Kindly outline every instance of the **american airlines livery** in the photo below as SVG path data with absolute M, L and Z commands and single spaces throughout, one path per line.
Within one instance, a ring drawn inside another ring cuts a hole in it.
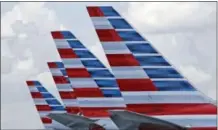
M 217 106 L 212 103 L 211 99 L 199 91 L 166 60 L 151 44 L 147 39 L 142 36 L 114 9 L 110 6 L 88 6 L 87 10 L 111 68 L 110 70 L 92 53 L 86 47 L 76 36 L 69 31 L 52 31 L 51 35 L 57 48 L 61 61 L 47 62 L 48 66 L 62 101 L 63 105 L 51 94 L 45 89 L 39 81 L 26 81 L 42 122 L 46 128 L 55 129 L 92 130 L 217 130 Z

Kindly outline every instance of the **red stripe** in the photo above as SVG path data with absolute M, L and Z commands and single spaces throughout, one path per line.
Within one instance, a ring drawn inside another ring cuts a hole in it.
M 62 99 L 76 99 L 76 97 L 75 92 L 64 92 L 63 91 L 59 92 L 59 93 Z
M 209 104 L 127 104 L 127 108 L 128 110 L 143 114 L 150 115 L 184 115 L 189 114 L 187 115 L 204 114 L 217 114 L 216 106 Z
M 91 108 L 86 108 L 82 107 L 80 108 L 84 116 L 89 117 L 109 117 L 108 109 L 109 110 L 119 110 L 119 109 L 123 110 L 124 108 L 115 107 L 111 107 L 103 108 L 105 107 Z
M 58 49 L 59 54 L 61 58 L 77 58 L 77 57 L 73 50 L 69 48 L 70 49 L 66 48 L 67 49 L 60 48 L 62 49 Z
M 51 33 L 51 34 L 54 40 L 55 39 L 64 39 L 64 37 L 61 33 L 60 31 L 54 31 L 52 32 Z
M 49 62 L 47 63 L 49 67 L 50 68 L 58 68 L 57 64 L 54 62 Z
M 42 120 L 43 124 L 51 124 L 52 123 L 52 119 L 51 119 L 47 117 L 41 117 L 41 122 Z
M 26 81 L 27 85 L 30 86 L 34 86 L 34 82 L 32 81 Z
M 79 97 L 104 97 L 103 93 L 102 92 L 99 88 L 75 88 L 74 90 L 78 98 Z
M 37 110 L 40 111 L 51 111 L 51 109 L 49 105 L 36 105 Z
M 66 68 L 67 75 L 70 77 L 77 77 L 75 78 L 84 77 L 91 77 L 87 70 L 84 68 Z
M 79 107 L 74 107 L 76 106 L 73 107 L 69 106 L 65 106 L 67 107 L 65 108 L 67 112 L 68 113 L 75 114 L 79 113 L 80 109 L 79 111 Z
M 150 79 L 117 79 L 117 82 L 120 88 L 120 91 L 157 91 L 157 88 L 155 87 Z
M 121 37 L 120 37 L 114 29 L 96 29 L 97 34 L 100 40 L 101 41 L 103 42 L 106 41 L 104 42 L 109 41 L 122 41 Z
M 95 17 L 104 16 L 104 15 L 100 8 L 98 7 L 87 7 L 88 12 L 90 16 L 91 17 Z
M 217 130 L 217 127 L 192 127 L 194 128 L 190 128 L 187 130 Z
M 31 95 L 33 99 L 36 98 L 43 98 L 42 94 L 39 92 L 31 92 Z
M 132 54 L 106 54 L 107 57 L 110 65 L 113 66 L 140 66 L 140 65 L 136 59 L 134 58 Z
M 66 77 L 62 76 L 53 76 L 53 78 L 55 82 L 55 84 L 65 84 L 69 82 L 67 80 Z

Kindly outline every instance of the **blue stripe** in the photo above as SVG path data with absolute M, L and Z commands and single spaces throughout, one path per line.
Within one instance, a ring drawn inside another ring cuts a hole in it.
M 144 70 L 149 77 L 152 78 L 183 78 L 175 69 L 171 68 L 144 68 Z
M 33 84 L 37 86 L 41 86 L 41 83 L 38 81 L 33 81 Z
M 118 88 L 118 87 L 117 83 L 115 79 L 103 79 L 99 80 L 95 80 L 98 86 L 102 88 L 107 87 L 109 87 Z
M 59 101 L 55 99 L 47 99 L 46 102 L 50 105 L 61 105 Z
M 65 110 L 63 106 L 50 106 L 53 111 L 65 111 Z
M 141 66 L 170 66 L 170 64 L 161 56 L 136 56 L 136 58 L 139 62 Z
M 103 93 L 105 97 L 121 97 L 122 96 L 120 91 L 118 90 L 113 90 L 115 89 L 111 90 L 105 89 L 107 90 L 102 90 Z
M 71 48 L 85 48 L 81 42 L 77 40 L 76 41 L 74 40 L 68 40 L 68 42 Z
M 75 39 L 75 36 L 69 31 L 61 31 L 62 36 L 63 35 L 65 39 L 71 39 L 71 38 Z
M 98 60 L 82 60 L 82 64 L 87 68 L 105 68 L 105 66 Z
M 101 11 L 103 12 L 104 16 L 120 16 L 113 8 L 108 6 L 103 6 L 105 7 L 100 7 Z
M 145 41 L 145 39 L 140 36 L 136 31 L 118 31 L 119 36 L 121 37 L 123 41 Z
M 186 81 L 153 81 L 153 82 L 160 92 L 161 91 L 195 91 L 195 88 L 190 84 Z
M 95 56 L 87 50 L 76 50 L 74 51 L 79 58 L 95 58 Z
M 63 75 L 63 76 L 67 76 L 66 70 L 64 69 L 65 70 L 61 70 L 61 71 Z
M 127 46 L 130 50 L 131 52 L 136 54 L 141 53 L 157 53 L 157 51 L 150 45 L 145 43 L 141 43 L 137 44 L 133 43 L 134 44 L 127 44 Z
M 41 93 L 44 99 L 45 98 L 54 98 L 54 96 L 49 93 Z
M 64 64 L 61 62 L 55 62 L 58 68 L 64 68 Z
M 112 26 L 116 29 L 132 29 L 132 27 L 123 19 L 108 19 Z
M 91 75 L 93 78 L 102 77 L 100 78 L 107 77 L 115 77 L 106 69 L 102 70 L 88 70 L 88 71 Z
M 38 91 L 41 92 L 49 92 L 43 87 L 37 87 Z

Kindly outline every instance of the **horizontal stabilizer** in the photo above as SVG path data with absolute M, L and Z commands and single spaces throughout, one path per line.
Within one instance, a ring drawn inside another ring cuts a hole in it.
M 98 120 L 93 120 L 88 118 L 77 115 L 69 114 L 70 113 L 66 113 L 56 114 L 52 113 L 48 115 L 49 117 L 58 122 L 62 124 L 75 130 L 77 129 L 92 130 L 97 127 L 102 129 L 98 129 L 100 130 L 104 130 L 105 129 L 101 126 L 95 123 Z
M 124 110 L 110 110 L 111 118 L 119 128 L 123 130 L 123 129 L 128 130 L 136 130 L 140 129 L 147 130 L 182 130 L 186 130 L 186 128 L 184 128 L 175 124 L 162 120 L 152 117 L 143 115 L 136 113 Z

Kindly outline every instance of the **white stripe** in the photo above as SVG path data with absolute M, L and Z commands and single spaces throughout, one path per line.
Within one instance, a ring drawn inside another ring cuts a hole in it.
M 205 98 L 204 97 L 200 92 L 194 91 L 190 92 L 190 91 L 154 91 L 152 92 L 121 92 L 125 101 L 125 103 L 130 104 L 148 104 L 165 103 L 210 103 L 210 101 Z
M 136 31 L 133 29 L 115 29 L 115 31 Z
M 73 50 L 89 50 L 86 48 L 73 48 Z
M 172 123 L 179 124 L 177 125 L 188 127 L 186 126 L 197 127 L 216 127 L 217 123 L 216 125 L 217 115 L 165 115 L 163 116 L 152 116 L 163 120 L 164 120 L 168 121 Z
M 73 88 L 98 88 L 98 87 L 95 81 L 91 78 L 70 78 L 70 82 L 71 82 Z
M 123 98 L 107 98 L 103 97 L 105 98 L 77 98 L 79 103 L 80 107 L 126 107 L 125 103 L 124 102 Z
M 104 68 L 87 68 L 87 70 L 105 70 L 106 68 L 107 67 L 102 67 Z M 107 70 L 108 70 L 109 69 L 107 69 Z
M 54 40 L 55 43 L 57 48 L 71 48 L 69 44 L 65 39 L 60 39 L 62 40 Z
M 79 61 L 81 60 L 77 58 L 75 59 L 62 58 L 63 63 L 66 69 L 67 68 L 85 68 L 81 61 Z
M 113 29 L 113 27 L 108 20 L 104 17 L 93 17 L 91 18 L 94 25 L 95 29 Z
M 61 69 L 55 68 L 49 68 L 52 75 L 53 76 L 63 76 L 63 73 L 59 70 Z
M 188 79 L 180 78 L 151 78 L 152 81 L 186 81 Z
M 81 58 L 79 59 L 83 61 L 88 60 L 96 60 L 98 58 Z
M 63 102 L 65 106 L 78 106 L 78 104 L 77 99 L 62 99 Z
M 59 111 L 53 111 L 55 110 L 51 111 L 51 113 L 66 113 L 66 111 L 65 110 Z
M 58 91 L 71 91 L 69 92 L 73 91 L 73 89 L 71 85 L 72 84 L 56 84 Z
M 46 101 L 44 100 L 46 99 L 39 98 L 41 99 L 37 98 L 32 99 L 34 100 L 35 105 L 48 105 Z
M 131 54 L 131 53 L 125 44 L 115 43 L 108 42 L 103 44 L 102 45 L 104 50 L 106 54 Z
M 30 87 L 29 88 L 30 92 L 39 92 L 37 88 L 34 86 Z
M 45 117 L 52 112 L 50 111 L 39 111 L 38 110 L 40 117 Z
M 148 78 L 147 74 L 145 73 L 143 69 L 139 66 L 130 66 L 126 67 L 128 66 L 124 67 L 123 66 L 121 67 L 111 67 L 112 71 L 114 75 L 117 79 L 125 79 L 132 78 L 130 79 L 144 78 Z

